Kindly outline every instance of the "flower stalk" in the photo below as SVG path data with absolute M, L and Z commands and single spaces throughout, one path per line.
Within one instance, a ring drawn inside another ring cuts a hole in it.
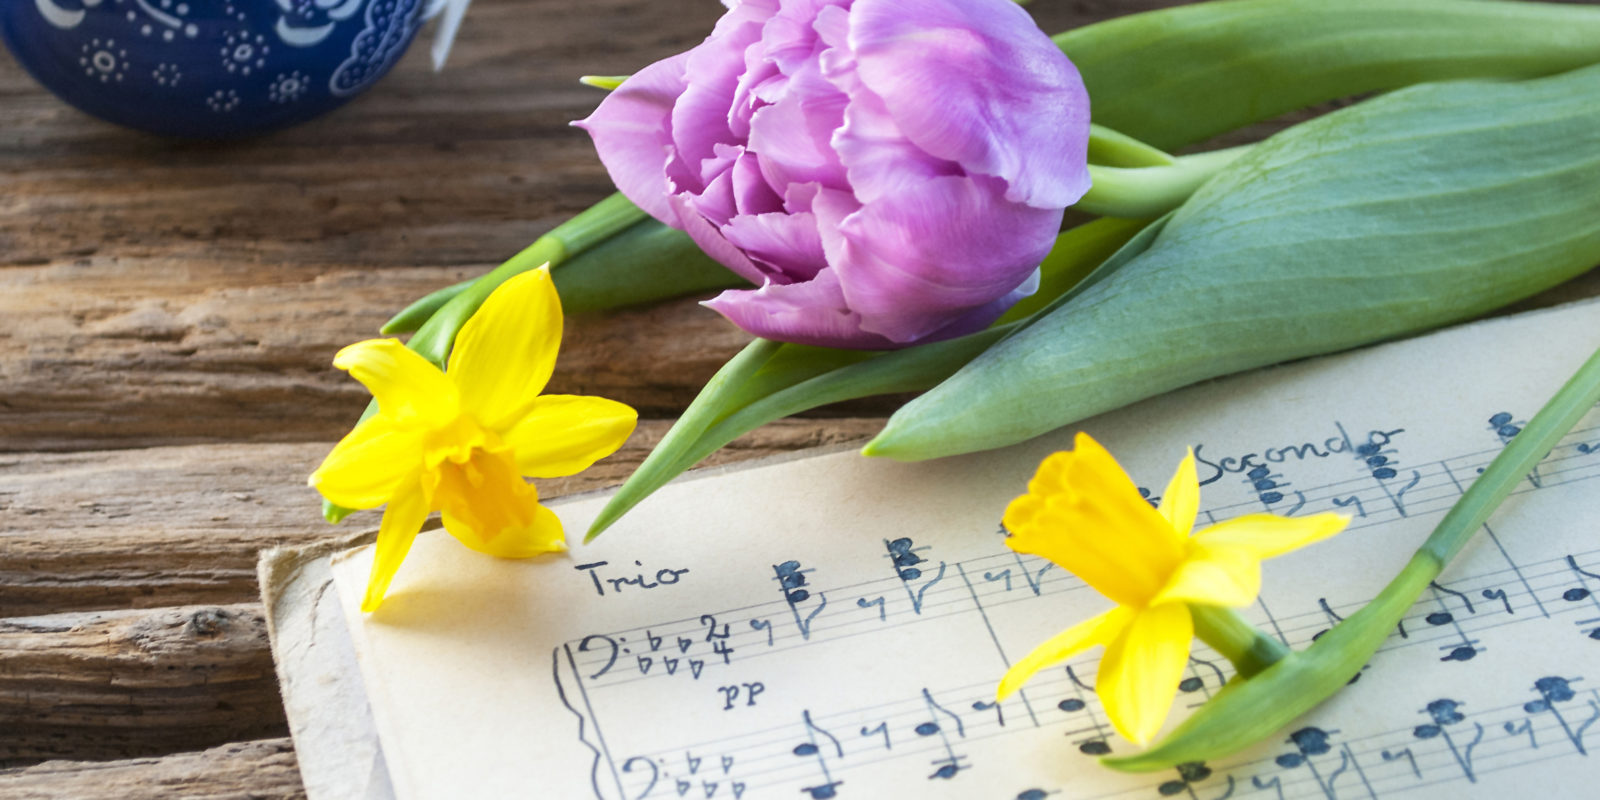
M 1399 573 L 1370 603 L 1332 628 L 1304 651 L 1290 652 L 1255 675 L 1243 671 L 1165 739 L 1139 755 L 1102 759 L 1102 763 L 1119 770 L 1143 772 L 1225 756 L 1265 738 L 1333 695 L 1361 670 L 1427 588 L 1516 486 L 1600 399 L 1600 353 L 1598 349 L 1476 479 Z
M 1244 678 L 1252 677 L 1288 655 L 1292 651 L 1280 641 L 1265 634 L 1245 620 L 1236 609 L 1192 604 L 1190 610 L 1194 620 L 1195 635 L 1230 661 L 1238 674 Z
M 1089 191 L 1072 207 L 1076 210 L 1100 216 L 1137 219 L 1157 217 L 1182 205 L 1202 184 L 1252 148 L 1248 145 L 1174 158 L 1167 164 L 1131 167 L 1107 166 L 1091 163 L 1088 168 L 1093 182 Z

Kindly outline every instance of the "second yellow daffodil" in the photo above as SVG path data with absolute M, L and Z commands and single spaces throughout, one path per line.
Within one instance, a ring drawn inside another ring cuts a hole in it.
M 1043 557 L 1075 574 L 1118 605 L 1047 640 L 1010 668 L 997 689 L 1002 700 L 1040 670 L 1095 645 L 1105 646 L 1094 688 L 1118 734 L 1142 746 L 1163 727 L 1188 660 L 1194 627 L 1190 604 L 1235 608 L 1253 603 L 1261 586 L 1260 562 L 1333 535 L 1344 528 L 1349 518 L 1328 512 L 1296 519 L 1252 513 L 1191 533 L 1199 510 L 1199 488 L 1193 451 L 1182 461 L 1163 494 L 1159 509 L 1152 508 L 1111 455 L 1088 435 L 1078 433 L 1073 451 L 1055 453 L 1044 460 L 1024 494 L 1009 505 L 1003 519 L 1011 549 Z
M 562 308 L 547 267 L 511 278 L 493 292 L 459 332 L 445 372 L 395 339 L 367 340 L 345 347 L 333 362 L 367 386 L 378 403 L 379 413 L 358 425 L 338 443 L 308 480 L 327 500 L 361 510 L 385 505 L 363 610 L 376 610 L 428 514 L 441 510 L 444 528 L 469 548 L 499 557 L 520 558 L 566 549 L 560 518 L 540 504 L 536 488 L 524 479 L 560 477 L 577 473 L 618 449 L 635 428 L 637 413 L 627 405 L 597 397 L 540 394 L 554 370 L 563 324 Z

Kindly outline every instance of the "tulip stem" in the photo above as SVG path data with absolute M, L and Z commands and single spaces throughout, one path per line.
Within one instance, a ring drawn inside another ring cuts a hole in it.
M 1125 167 L 1089 164 L 1092 187 L 1074 207 L 1081 211 L 1102 216 L 1126 218 L 1154 218 L 1180 206 L 1203 184 L 1218 172 L 1248 151 L 1252 145 L 1236 147 L 1174 158 L 1171 164 L 1165 166 Z
M 1135 138 L 1098 124 L 1091 124 L 1087 155 L 1088 164 L 1122 168 L 1137 168 L 1173 165 L 1176 161 L 1175 157 Z
M 1202 605 L 1190 605 L 1196 636 L 1230 661 L 1241 678 L 1249 678 L 1287 656 L 1291 651 L 1285 644 L 1263 633 L 1247 621 L 1234 609 Z

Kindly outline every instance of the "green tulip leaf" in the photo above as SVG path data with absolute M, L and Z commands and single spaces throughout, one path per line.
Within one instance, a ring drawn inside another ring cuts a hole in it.
M 1549 78 L 1510 83 L 1462 82 L 1408 88 L 1288 129 L 1232 163 L 1197 191 L 1138 257 L 971 362 L 939 386 L 900 408 L 866 450 L 870 454 L 915 460 L 1004 446 L 1184 385 L 1242 370 L 1389 339 L 1477 316 L 1573 277 L 1600 261 L 1600 66 Z
M 1063 232 L 1041 266 L 1041 290 L 1014 308 L 993 327 L 964 337 L 887 352 L 858 351 L 783 344 L 758 338 L 717 373 L 639 467 L 616 492 L 589 528 L 587 541 L 595 537 L 650 494 L 734 439 L 774 420 L 831 403 L 877 395 L 921 391 L 935 385 L 1024 323 L 1025 315 L 1082 290 L 1130 259 L 1125 254 L 1153 238 L 1147 232 L 1160 226 L 1141 221 L 1104 218 Z
M 1480 0 L 1221 0 L 1126 16 L 1072 30 L 1052 37 L 1078 68 L 1092 99 L 1094 121 L 1160 149 L 1174 149 L 1326 101 L 1427 82 L 1473 78 L 1519 79 L 1549 75 L 1600 62 L 1600 8 L 1581 5 Z

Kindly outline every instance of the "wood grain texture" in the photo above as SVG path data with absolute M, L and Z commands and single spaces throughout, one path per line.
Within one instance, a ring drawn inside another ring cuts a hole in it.
M 387 316 L 423 293 L 488 269 L 612 189 L 586 135 L 566 125 L 591 111 L 601 92 L 575 83 L 578 75 L 628 72 L 696 43 L 722 10 L 712 0 L 488 0 L 475 4 L 446 71 L 432 74 L 419 46 L 375 89 L 329 116 L 271 136 L 220 145 L 173 142 L 115 129 L 63 106 L 38 88 L 4 55 L 0 64 L 0 307 L 0 451 L 85 450 L 224 441 L 323 441 L 341 436 L 361 409 L 365 393 L 328 364 L 338 347 L 373 335 Z M 747 337 L 688 298 L 638 312 L 571 321 L 553 391 L 607 394 L 656 417 L 676 414 Z M 1156 0 L 1043 3 L 1035 10 L 1047 31 L 1166 4 Z M 851 413 L 883 413 L 893 402 L 852 405 Z
M 304 477 L 328 450 L 328 443 L 201 445 L 103 452 L 0 455 L 0 611 L 0 671 L 0 766 L 57 757 L 114 758 L 203 748 L 239 739 L 286 734 L 256 581 L 257 551 L 278 544 L 304 544 L 376 522 L 377 512 L 362 512 L 337 529 L 322 522 L 316 497 L 304 484 Z M 780 422 L 744 437 L 710 460 L 714 466 L 812 447 L 863 440 L 882 427 L 879 419 Z M 614 485 L 629 473 L 669 427 L 665 421 L 647 421 L 617 455 L 579 476 L 540 482 L 543 495 L 550 498 Z M 88 610 L 125 606 L 135 610 L 100 612 Z
M 481 273 L 611 190 L 585 135 L 565 124 L 591 111 L 600 93 L 575 84 L 576 75 L 628 72 L 696 43 L 723 9 L 714 0 L 476 0 L 446 72 L 432 74 L 421 45 L 369 93 L 328 117 L 270 136 L 222 145 L 173 142 L 120 130 L 82 115 L 46 94 L 0 51 L 0 761 L 77 758 L 0 771 L 0 798 L 302 798 L 291 744 L 284 739 L 222 743 L 283 733 L 255 594 L 256 551 L 331 536 L 302 478 L 359 413 L 366 393 L 328 365 L 337 347 L 371 335 L 391 312 L 432 289 Z M 674 415 L 745 337 L 688 299 L 614 315 L 572 318 L 552 390 L 617 396 L 656 418 Z M 778 423 L 714 457 L 714 464 L 865 437 L 879 421 L 849 418 Z M 1172 0 L 1058 0 L 1029 6 L 1047 31 L 1171 4 Z M 668 424 L 653 420 L 617 456 L 586 476 L 541 486 L 548 496 L 619 482 Z M 1600 294 L 1600 276 L 1592 275 L 1523 307 Z M 1263 125 L 1217 142 L 1230 144 L 1265 135 L 1280 125 Z M 830 413 L 877 414 L 893 406 L 891 400 Z M 375 524 L 371 513 L 345 525 Z
M 467 270 L 438 268 L 379 271 L 290 266 L 238 271 L 215 265 L 182 266 L 169 260 L 95 259 L 67 265 L 0 269 L 0 380 L 7 388 L 0 406 L 0 451 L 68 451 L 221 441 L 329 441 L 347 432 L 368 401 L 366 389 L 330 364 L 335 351 L 351 342 L 374 337 L 390 311 L 435 288 L 466 276 Z M 647 415 L 675 414 L 749 337 L 688 299 L 646 308 L 570 319 L 551 392 L 604 395 L 631 404 Z
M 199 752 L 109 762 L 73 761 L 51 761 L 20 769 L 0 770 L 0 795 L 11 800 L 212 800 L 303 800 L 304 795 L 291 741 L 287 737 L 234 743 Z
M 305 477 L 329 450 L 329 443 L 200 445 L 85 453 L 33 453 L 0 455 L 0 618 L 107 608 L 240 603 L 258 598 L 254 567 L 258 550 L 282 544 L 303 544 L 342 532 L 322 521 L 317 495 L 305 486 Z M 826 444 L 864 440 L 881 428 L 880 419 L 786 420 L 747 435 L 708 460 L 712 466 Z M 669 426 L 668 421 L 645 421 L 618 453 L 579 476 L 539 482 L 543 496 L 552 497 L 618 484 L 639 463 Z M 378 511 L 353 515 L 343 527 L 377 525 Z
M 0 767 L 50 758 L 116 758 L 138 753 L 163 753 L 201 748 L 231 741 L 287 734 L 263 614 L 259 603 L 65 614 L 0 620 L 0 715 Z

